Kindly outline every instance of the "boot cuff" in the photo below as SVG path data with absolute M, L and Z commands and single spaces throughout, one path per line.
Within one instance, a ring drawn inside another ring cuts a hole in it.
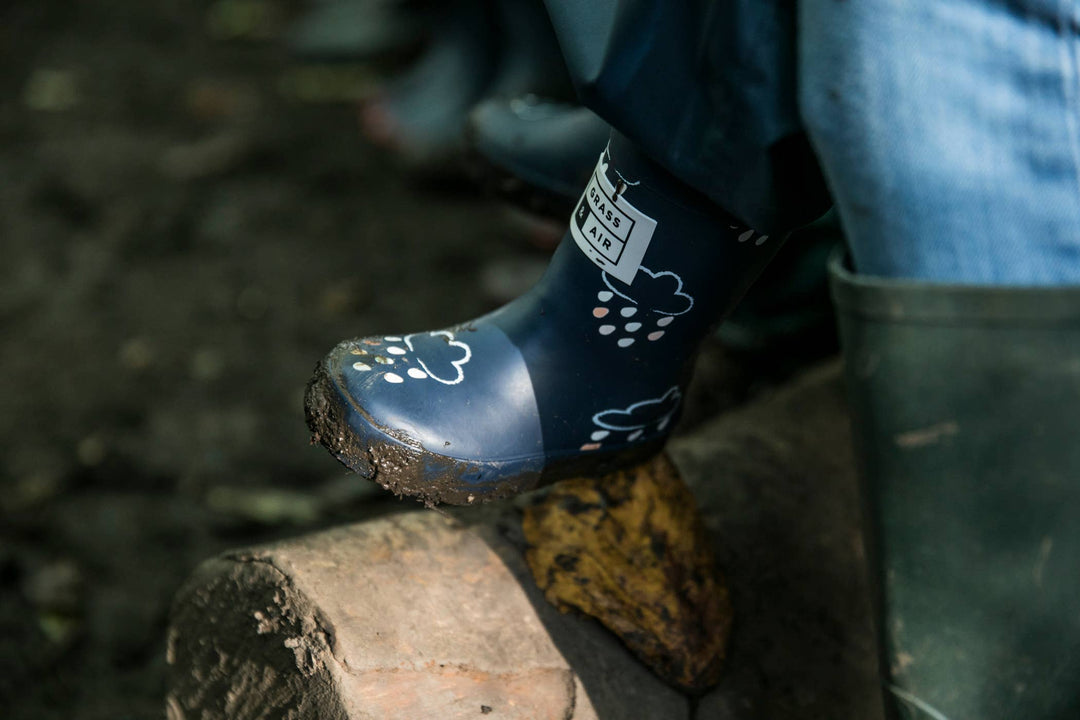
M 868 319 L 900 323 L 942 325 L 994 325 L 1031 324 L 1080 326 L 1080 286 L 1054 286 L 1024 287 L 997 285 L 969 285 L 933 283 L 856 274 L 851 268 L 848 255 L 843 247 L 838 247 L 830 256 L 828 264 L 832 296 L 839 313 Z

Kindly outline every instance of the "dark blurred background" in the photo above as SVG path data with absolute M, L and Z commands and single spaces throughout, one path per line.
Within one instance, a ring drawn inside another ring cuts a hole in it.
M 198 561 L 227 547 L 272 539 L 398 507 L 402 503 L 346 475 L 323 449 L 310 447 L 302 410 L 303 388 L 316 361 L 338 340 L 354 335 L 428 328 L 466 318 L 496 306 L 503 291 L 483 279 L 492 262 L 534 262 L 534 254 L 508 230 L 499 209 L 463 183 L 420 184 L 408 178 L 393 156 L 361 142 L 353 100 L 370 82 L 363 68 L 312 69 L 289 59 L 280 38 L 304 7 L 285 0 L 37 0 L 0 4 L 0 716 L 11 719 L 160 717 L 163 711 L 166 625 L 170 597 Z

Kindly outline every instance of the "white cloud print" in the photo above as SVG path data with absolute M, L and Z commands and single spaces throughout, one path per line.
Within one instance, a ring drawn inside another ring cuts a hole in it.
M 673 386 L 660 397 L 636 402 L 624 409 L 608 409 L 595 414 L 592 419 L 596 425 L 610 431 L 629 431 L 640 430 L 654 423 L 666 424 L 678 406 L 681 400 L 681 393 L 677 386 Z
M 467 344 L 456 340 L 454 334 L 448 331 L 441 330 L 404 336 L 404 342 L 409 350 L 414 352 L 417 363 L 429 377 L 443 384 L 452 385 L 460 383 L 464 378 L 463 366 L 471 360 L 471 350 Z
M 669 271 L 652 271 L 642 265 L 631 286 L 620 285 L 621 289 L 612 284 L 607 273 L 602 272 L 603 281 L 611 292 L 643 308 L 663 315 L 676 316 L 683 315 L 692 309 L 694 302 L 692 297 L 683 291 L 683 281 L 676 273 Z

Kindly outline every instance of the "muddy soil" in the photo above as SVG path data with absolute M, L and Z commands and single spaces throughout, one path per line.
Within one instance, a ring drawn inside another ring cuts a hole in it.
M 220 551 L 400 508 L 400 501 L 345 473 L 323 449 L 310 446 L 302 406 L 303 389 L 317 360 L 342 337 L 434 328 L 485 312 L 499 303 L 483 277 L 495 261 L 534 261 L 536 252 L 506 222 L 499 208 L 463 182 L 421 186 L 394 159 L 362 142 L 350 103 L 312 103 L 280 43 L 280 30 L 300 5 L 271 0 L 38 0 L 0 4 L 0 716 L 11 719 L 161 717 L 164 691 L 164 635 L 171 596 L 197 562 Z M 698 407 L 722 406 L 734 396 L 725 365 L 708 365 Z

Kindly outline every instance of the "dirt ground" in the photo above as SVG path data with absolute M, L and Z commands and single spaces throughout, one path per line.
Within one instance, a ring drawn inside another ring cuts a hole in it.
M 498 207 L 465 184 L 422 188 L 391 157 L 364 144 L 349 103 L 316 103 L 298 89 L 295 70 L 277 38 L 297 3 L 233 0 L 41 0 L 0 5 L 0 638 L 0 714 L 7 718 L 160 718 L 165 678 L 164 635 L 171 596 L 199 561 L 229 547 L 273 539 L 398 508 L 399 501 L 351 478 L 322 449 L 310 447 L 302 413 L 302 390 L 317 359 L 342 337 L 436 327 L 488 311 L 499 302 L 483 278 L 491 262 L 535 258 L 536 253 L 506 222 Z M 705 373 L 698 406 L 712 408 L 737 394 L 722 363 Z M 255 10 L 240 18 L 223 14 L 228 7 Z

